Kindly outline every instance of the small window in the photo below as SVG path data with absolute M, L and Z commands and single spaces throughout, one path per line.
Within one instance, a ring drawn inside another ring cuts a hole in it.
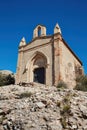
M 72 67 L 72 64 L 70 63 L 68 63 L 68 67 Z
M 38 37 L 41 36 L 41 27 L 38 27 Z

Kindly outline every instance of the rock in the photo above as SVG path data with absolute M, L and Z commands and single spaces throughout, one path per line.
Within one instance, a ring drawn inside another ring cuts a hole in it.
M 82 113 L 83 118 L 86 119 L 87 119 L 87 107 L 80 104 L 79 107 L 79 108 Z
M 0 130 L 4 130 L 2 125 L 0 125 Z
M 71 90 L 67 89 L 58 91 L 56 87 L 52 86 L 47 86 L 36 83 L 33 83 L 33 87 L 31 83 L 30 83 L 25 86 L 13 85 L 12 85 L 1 87 L 0 88 L 0 130 L 63 130 L 64 124 L 66 128 L 66 130 L 70 129 L 71 130 L 86 130 L 87 128 L 87 92 L 79 92 L 75 90 Z M 20 94 L 27 92 L 25 93 L 30 92 L 32 93 L 32 96 L 24 98 L 18 98 Z M 67 110 L 68 105 L 70 105 L 70 111 L 71 111 L 68 115 Z M 69 102 L 70 103 L 63 102 L 65 101 L 64 99 L 65 97 L 69 99 Z M 59 113 L 62 111 L 60 110 L 63 110 L 63 114 Z M 59 103 L 60 105 L 56 104 Z M 66 108 L 64 107 L 65 105 L 66 107 Z M 62 118 L 62 123 L 61 121 Z M 64 112 L 65 110 L 65 114 Z
M 71 129 L 73 130 L 77 130 L 78 129 L 77 125 L 72 125 Z
M 1 73 L 6 75 L 13 74 L 13 72 L 9 70 L 0 70 L 0 74 Z
M 0 109 L 0 115 L 3 115 L 3 111 L 4 110 Z
M 85 126 L 84 125 L 83 130 L 87 130 L 87 126 Z
M 46 106 L 41 102 L 37 102 L 36 105 L 39 107 L 37 108 L 42 108 Z
M 47 116 L 43 116 L 43 118 L 46 122 L 49 121 L 49 117 Z

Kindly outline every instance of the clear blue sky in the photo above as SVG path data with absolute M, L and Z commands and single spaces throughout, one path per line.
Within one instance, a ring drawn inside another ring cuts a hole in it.
M 19 43 L 23 36 L 25 37 L 27 43 L 28 42 L 32 39 L 33 34 L 33 30 L 37 24 L 42 24 L 46 26 L 47 28 L 47 34 L 53 34 L 53 30 L 56 23 L 58 22 L 61 28 L 63 37 L 68 44 L 71 48 L 81 60 L 83 63 L 86 74 L 87 72 L 87 0 L 0 0 L 0 70 L 4 69 L 6 70 L 10 70 L 14 72 L 16 72 L 18 50 L 18 47 Z

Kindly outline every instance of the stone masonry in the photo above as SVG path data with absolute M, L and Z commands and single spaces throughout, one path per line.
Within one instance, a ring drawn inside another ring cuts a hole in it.
M 52 35 L 46 35 L 46 27 L 42 25 L 37 25 L 33 32 L 33 39 L 27 45 L 24 37 L 22 39 L 19 45 L 18 61 L 17 65 L 16 80 L 16 84 L 18 84 L 21 82 L 29 83 L 30 82 L 37 82 L 48 85 L 57 85 L 60 80 L 64 81 L 65 82 L 72 87 L 75 86 L 75 80 L 78 75 L 83 75 L 83 72 L 82 63 L 80 60 L 70 48 L 62 37 L 61 30 L 58 24 L 57 23 L 54 29 L 54 34 Z

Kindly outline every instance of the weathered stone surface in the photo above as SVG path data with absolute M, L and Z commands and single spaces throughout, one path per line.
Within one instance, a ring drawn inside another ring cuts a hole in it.
M 87 106 L 82 105 L 80 104 L 79 108 L 82 113 L 83 117 L 87 119 Z
M 26 44 L 25 39 L 23 38 L 20 43 L 18 53 L 17 71 L 16 74 L 16 84 L 21 84 L 22 82 L 24 86 L 25 82 L 27 83 L 35 81 L 41 83 L 43 83 L 50 86 L 53 85 L 58 85 L 59 81 L 61 80 L 65 82 L 71 89 L 75 86 L 76 83 L 75 78 L 76 80 L 76 76 L 81 75 L 84 73 L 83 70 L 82 63 L 66 43 L 63 38 L 61 32 L 61 30 L 58 24 L 57 23 L 54 29 L 54 34 L 53 34 L 49 36 L 46 35 L 46 27 L 41 25 L 37 25 L 33 32 L 34 39 L 29 42 L 31 43 Z M 42 77 L 43 81 L 40 81 L 40 77 Z M 41 69 L 45 72 L 40 73 Z M 41 31 L 41 33 L 39 36 L 39 31 Z M 36 72 L 39 71 L 39 73 Z
M 12 85 L 1 87 L 0 88 L 0 130 L 64 130 L 62 129 L 69 130 L 87 130 L 87 92 L 83 92 L 72 90 L 67 89 L 58 91 L 56 87 L 52 86 L 48 87 L 44 85 L 33 83 L 33 88 L 31 84 L 25 87 L 16 85 Z M 20 98 L 20 95 L 24 93 L 25 95 L 23 98 Z M 26 92 L 27 93 L 32 95 L 30 97 L 30 95 L 26 97 Z M 67 109 L 70 104 L 69 112 L 68 109 Z
M 40 108 L 42 108 L 46 106 L 41 102 L 37 102 L 36 105 Z

